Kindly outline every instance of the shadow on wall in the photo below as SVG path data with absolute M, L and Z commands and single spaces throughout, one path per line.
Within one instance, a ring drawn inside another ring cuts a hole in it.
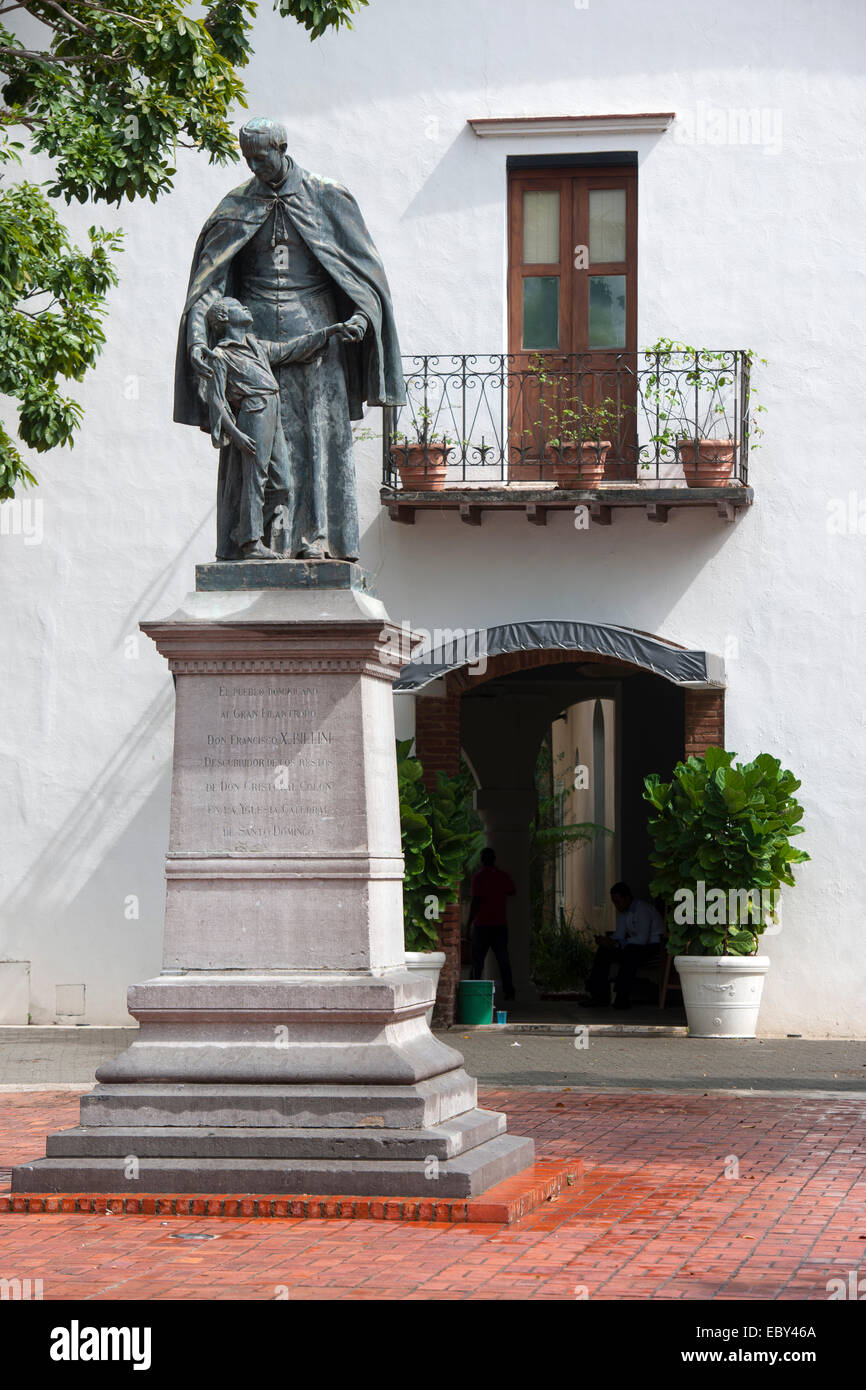
M 447 146 L 418 191 L 408 203 L 403 214 L 403 220 L 440 215 L 453 215 L 456 207 L 462 213 L 500 201 L 504 212 L 506 156 L 515 153 L 532 154 L 507 139 L 480 138 L 467 123 Z M 424 132 L 434 148 L 442 143 L 436 116 L 430 115 Z M 653 138 L 644 133 L 640 138 L 643 159 L 647 157 L 664 137 L 661 132 Z M 625 134 L 619 139 L 622 145 L 630 149 L 635 145 L 634 138 Z M 467 176 L 473 165 L 479 177 L 473 178 Z M 494 268 L 497 275 L 502 273 L 498 265 Z
M 211 532 L 212 544 L 207 557 L 193 561 L 200 564 L 214 558 L 216 543 L 216 504 L 214 500 L 214 504 L 180 549 L 161 568 L 142 592 L 126 611 L 121 621 L 118 639 L 122 641 L 124 636 L 132 630 L 137 630 L 139 621 L 143 618 L 168 616 L 153 611 L 161 596 L 169 586 L 181 563 L 189 563 L 189 553 L 207 530 Z M 194 570 L 190 575 L 189 588 L 195 588 Z M 213 493 L 216 496 L 216 476 L 214 476 Z M 142 641 L 149 641 L 142 634 Z M 219 457 L 214 450 L 214 459 Z
M 383 572 L 378 592 L 396 621 L 404 617 L 421 625 L 458 627 L 487 626 L 502 620 L 490 599 L 506 582 L 514 604 L 507 617 L 514 621 L 575 617 L 575 602 L 583 619 L 620 622 L 648 632 L 663 633 L 666 619 L 690 593 L 697 579 L 733 540 L 741 527 L 755 528 L 760 519 L 750 511 L 728 526 L 696 509 L 664 525 L 652 525 L 640 513 L 615 518 L 611 527 L 593 525 L 587 530 L 576 530 L 570 513 L 554 514 L 545 527 L 531 526 L 517 511 L 485 515 L 480 528 L 463 525 L 455 513 L 422 512 L 412 527 L 394 523 L 381 508 L 385 530 L 377 531 L 378 519 L 362 533 L 362 546 L 375 546 L 383 536 L 385 554 L 372 556 Z M 434 611 L 431 607 L 431 587 L 420 582 L 437 561 Z M 486 574 L 484 590 L 467 587 L 467 574 Z M 401 574 L 400 594 L 390 588 L 386 575 Z M 635 588 L 633 565 L 639 565 L 643 583 Z M 760 531 L 749 530 L 752 545 L 760 544 Z M 627 552 L 630 565 L 610 564 Z M 447 547 L 448 565 L 441 565 L 442 551 Z
M 70 1022 L 108 1025 L 129 1024 L 126 1001 L 129 984 L 155 975 L 161 967 L 165 898 L 164 864 L 162 852 L 167 837 L 171 774 L 168 766 L 163 766 L 155 786 L 114 840 L 103 852 L 84 883 L 58 914 L 46 918 L 41 905 L 36 932 L 36 949 L 32 975 L 30 1012 L 33 1024 Z M 84 1014 L 70 1018 L 61 998 L 66 980 L 85 982 Z
M 159 946 L 159 929 L 162 919 L 161 857 L 155 854 L 153 863 L 142 862 L 142 847 L 167 842 L 170 774 L 170 758 L 159 761 L 147 752 L 173 718 L 174 692 L 168 681 L 79 798 L 75 806 L 0 905 L 6 924 L 6 938 L 12 954 L 42 962 L 50 959 L 55 980 L 73 967 L 78 977 L 93 979 L 97 966 L 105 974 L 113 963 L 128 984 L 130 956 L 151 955 Z M 124 925 L 137 932 L 140 941 L 130 950 L 118 941 L 116 927 Z M 46 1022 L 54 1021 L 53 985 L 50 1000 L 42 997 L 38 1011 Z M 44 964 L 39 969 L 44 996 Z M 40 990 L 34 967 L 34 989 Z M 151 923 L 157 928 L 151 943 Z M 146 892 L 137 890 L 147 880 Z M 141 947 L 146 932 L 146 951 Z
M 403 221 L 438 214 L 454 214 L 455 203 L 462 211 L 487 205 L 498 187 L 500 196 L 505 196 L 501 187 L 504 170 L 496 170 L 497 184 L 495 189 L 489 190 L 483 177 L 471 181 L 466 178 L 467 169 L 474 156 L 483 155 L 479 139 L 467 124 L 449 144 L 418 191 L 407 204 L 403 214 Z M 485 167 L 482 159 L 480 167 Z

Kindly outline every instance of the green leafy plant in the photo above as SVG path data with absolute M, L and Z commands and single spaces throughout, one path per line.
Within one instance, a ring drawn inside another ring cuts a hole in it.
M 537 924 L 532 936 L 530 967 L 531 978 L 540 990 L 552 992 L 576 990 L 584 986 L 595 956 L 596 945 L 590 926 L 585 922 L 576 925 L 574 910 L 561 910 L 555 916 L 544 918 Z
M 146 197 L 153 201 L 173 186 L 177 147 L 197 148 L 214 164 L 239 159 L 231 117 L 246 100 L 239 70 L 249 62 L 256 0 L 207 0 L 199 7 L 182 0 L 9 0 L 0 9 L 0 163 L 5 175 L 24 149 L 51 158 L 52 175 L 43 185 L 27 182 L 0 184 L 0 393 L 18 402 L 18 441 L 38 452 L 73 443 L 84 412 L 78 402 L 61 394 L 60 381 L 81 381 L 104 347 L 105 296 L 118 279 L 111 257 L 120 247 L 120 234 L 91 227 L 87 249 L 76 248 L 52 206 L 52 200 L 116 203 Z M 276 0 L 275 9 L 300 23 L 313 39 L 346 25 L 368 0 Z M 36 482 L 12 436 L 0 427 L 0 500 L 14 496 L 15 485 Z M 16 14 L 40 21 L 38 29 L 28 22 L 26 42 L 9 26 Z
M 413 429 L 411 438 L 407 433 L 396 431 L 392 438 L 397 444 L 405 446 L 419 445 L 425 448 L 434 447 L 451 448 L 456 441 L 444 432 L 437 432 L 434 428 L 435 420 L 432 410 L 426 406 L 420 406 L 414 414 L 412 422 Z
M 0 185 L 0 394 L 19 401 L 18 439 L 38 453 L 60 446 L 70 446 L 82 416 L 81 404 L 61 392 L 60 380 L 81 380 L 95 361 L 104 343 L 105 294 L 118 278 L 109 254 L 120 246 L 120 235 L 91 227 L 87 252 L 71 244 L 67 231 L 38 186 L 24 180 L 7 188 Z M 0 501 L 13 497 L 16 482 L 36 483 L 14 438 L 0 424 Z
M 455 902 L 468 864 L 478 858 L 484 839 L 480 821 L 472 806 L 473 779 L 464 764 L 457 776 L 452 777 L 439 770 L 433 790 L 424 786 L 422 762 L 411 755 L 412 740 L 397 741 L 397 763 L 402 845 L 405 864 L 403 892 L 405 945 L 409 951 L 430 951 L 438 949 L 438 925 L 442 908 Z
M 735 754 L 710 746 L 703 757 L 692 756 L 676 765 L 671 782 L 664 783 L 655 773 L 645 779 L 644 799 L 654 808 L 647 825 L 654 846 L 649 860 L 656 872 L 649 890 L 668 904 L 668 950 L 671 955 L 740 955 L 757 953 L 759 939 L 775 909 L 781 884 L 794 886 L 793 865 L 809 859 L 809 855 L 790 843 L 800 833 L 803 809 L 794 796 L 801 783 L 773 756 L 763 753 L 748 763 L 734 762 Z M 680 910 L 683 905 L 712 897 L 720 911 L 705 913 L 705 922 L 686 920 L 695 913 Z M 760 895 L 761 911 L 755 914 L 754 894 Z
M 693 347 L 665 337 L 661 337 L 642 353 L 649 370 L 639 375 L 644 409 L 652 427 L 648 440 L 673 453 L 681 439 L 696 437 L 700 439 L 716 437 L 713 432 L 721 420 L 726 421 L 731 402 L 724 392 L 734 385 L 737 357 L 749 370 L 749 388 L 748 392 L 749 420 L 746 436 L 750 448 L 756 448 L 764 430 L 755 417 L 767 409 L 756 402 L 754 389 L 751 384 L 751 370 L 755 362 L 767 365 L 752 349 L 719 351 Z M 649 468 L 652 462 L 644 460 L 642 467 Z
M 551 372 L 539 354 L 530 358 L 530 365 L 539 383 L 540 418 L 535 422 L 540 438 L 556 451 L 569 444 L 595 443 L 598 448 L 603 441 L 617 440 L 624 414 L 630 408 L 625 402 L 618 403 L 609 396 L 598 402 L 584 399 L 580 391 L 580 385 L 566 374 Z M 545 389 L 551 392 L 545 396 Z

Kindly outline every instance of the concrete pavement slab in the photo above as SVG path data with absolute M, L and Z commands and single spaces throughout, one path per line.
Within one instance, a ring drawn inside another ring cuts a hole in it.
M 681 1035 L 655 1036 L 642 1032 L 614 1034 L 594 1031 L 590 1024 L 587 1032 L 529 1032 L 495 1028 L 442 1030 L 436 1035 L 463 1054 L 467 1071 L 485 1085 L 527 1088 L 542 1086 L 622 1089 L 810 1091 L 847 1092 L 866 1091 L 866 1041 L 765 1038 L 750 1040 L 700 1040 Z M 136 1035 L 136 1028 L 0 1027 L 0 1085 L 92 1085 L 96 1068 L 125 1049 Z

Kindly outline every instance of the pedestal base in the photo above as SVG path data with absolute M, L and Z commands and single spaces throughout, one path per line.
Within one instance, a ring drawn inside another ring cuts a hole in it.
M 140 1035 L 122 1055 L 98 1069 L 98 1086 L 81 1101 L 81 1126 L 48 1137 L 45 1158 L 13 1170 L 12 1192 L 187 1193 L 278 1194 L 471 1197 L 524 1170 L 535 1161 L 532 1141 L 506 1135 L 504 1115 L 477 1109 L 477 1085 L 464 1071 L 462 1055 L 429 1033 L 425 1015 L 434 991 L 430 979 L 398 968 L 378 975 L 286 976 L 196 972 L 160 977 L 130 989 L 130 1009 L 140 1021 Z
M 198 567 L 198 589 L 170 619 L 142 625 L 168 659 L 176 680 L 175 739 L 162 975 L 129 990 L 129 1011 L 140 1023 L 139 1035 L 126 1052 L 97 1071 L 98 1086 L 81 1101 L 81 1127 L 49 1137 L 45 1158 L 12 1171 L 12 1192 L 296 1194 L 464 1198 L 474 1196 L 533 1165 L 533 1143 L 505 1135 L 505 1117 L 476 1109 L 476 1083 L 464 1073 L 462 1055 L 431 1034 L 425 1016 L 435 999 L 433 982 L 404 968 L 401 845 L 391 689 L 402 639 L 356 565 L 272 561 Z
M 349 1191 L 371 1196 L 406 1197 L 472 1197 L 522 1171 L 534 1161 L 533 1141 L 506 1135 L 504 1115 L 474 1110 L 456 1120 L 430 1129 L 378 1131 L 257 1128 L 77 1128 L 48 1137 L 46 1158 L 13 1170 L 13 1192 L 196 1193 L 204 1190 L 228 1194 L 293 1193 L 339 1195 Z
M 373 594 L 372 584 L 366 571 L 356 562 L 328 559 L 307 561 L 286 559 L 277 561 L 224 561 L 196 565 L 196 587 L 199 592 L 278 589 L 323 590 L 356 589 Z

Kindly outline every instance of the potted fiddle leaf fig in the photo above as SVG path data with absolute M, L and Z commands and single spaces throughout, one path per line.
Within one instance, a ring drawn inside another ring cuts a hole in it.
M 667 783 L 654 774 L 645 779 L 644 799 L 653 807 L 647 826 L 654 846 L 649 860 L 655 871 L 649 892 L 663 899 L 667 908 L 668 947 L 682 984 L 690 1037 L 754 1037 L 768 957 L 757 953 L 763 933 L 780 930 L 780 887 L 795 885 L 792 866 L 811 857 L 791 843 L 800 832 L 803 809 L 794 796 L 801 783 L 773 756 L 763 753 L 749 763 L 734 762 L 735 754 L 713 746 L 703 755 L 678 763 Z
M 455 442 L 448 435 L 435 430 L 433 413 L 428 406 L 420 406 L 413 420 L 413 439 L 403 432 L 396 431 L 391 449 L 391 459 L 399 471 L 403 488 L 412 491 L 440 491 L 445 489 L 448 455 Z
M 439 924 L 444 907 L 456 902 L 468 862 L 477 858 L 484 841 L 480 821 L 472 805 L 473 780 L 465 765 L 454 778 L 438 771 L 435 787 L 429 790 L 424 784 L 422 763 L 411 755 L 412 740 L 397 741 L 397 763 L 402 845 L 405 869 L 403 892 L 406 967 L 431 977 L 435 989 L 447 956 L 439 950 Z M 428 1013 L 428 1024 L 432 1017 L 432 1005 Z
M 655 428 L 648 438 L 672 461 L 676 454 L 689 487 L 728 486 L 735 461 L 736 445 L 731 433 L 732 423 L 730 418 L 738 359 L 750 370 L 755 361 L 767 362 L 750 349 L 741 351 L 697 348 L 663 337 L 643 352 L 648 368 L 642 380 L 643 407 Z M 754 417 L 766 407 L 754 403 L 754 390 L 749 387 L 750 413 L 745 436 L 753 449 L 763 431 Z M 646 460 L 642 467 L 652 466 Z

